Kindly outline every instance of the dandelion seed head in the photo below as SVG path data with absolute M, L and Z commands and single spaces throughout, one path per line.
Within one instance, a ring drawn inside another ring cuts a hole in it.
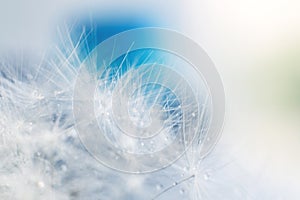
M 126 46 L 126 53 L 115 57 L 118 46 L 104 61 L 99 59 L 103 52 L 95 51 L 101 40 L 92 41 L 95 33 L 90 27 L 76 29 L 78 37 L 74 36 L 70 26 L 58 27 L 58 34 L 62 41 L 33 65 L 22 62 L 19 66 L 14 59 L 1 59 L 0 99 L 0 108 L 0 199 L 93 199 L 98 198 L 121 199 L 140 199 L 162 197 L 169 199 L 179 198 L 177 194 L 193 196 L 192 191 L 186 188 L 198 188 L 199 183 L 194 180 L 200 180 L 198 161 L 202 159 L 202 141 L 207 140 L 206 133 L 211 122 L 212 98 L 207 84 L 190 63 L 173 53 L 163 50 L 150 48 L 130 50 L 130 46 Z M 92 78 L 94 84 L 93 90 L 81 86 L 79 91 L 75 91 L 79 79 Z M 86 136 L 79 133 L 77 125 L 83 125 Z M 83 66 L 87 66 L 87 73 L 81 74 Z M 79 95 L 81 101 L 76 101 L 75 94 Z M 83 115 L 77 118 L 76 111 Z M 193 182 L 197 187 L 188 187 Z M 100 131 L 94 127 L 100 127 Z

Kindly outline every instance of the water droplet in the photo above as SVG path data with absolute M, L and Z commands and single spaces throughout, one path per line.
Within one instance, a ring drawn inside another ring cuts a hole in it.
M 32 94 L 35 98 L 38 94 L 38 91 L 36 90 L 35 89 L 32 93 Z
M 185 192 L 185 190 L 184 189 L 180 189 L 180 191 L 179 191 L 182 196 Z
M 39 188 L 44 188 L 45 187 L 45 183 L 41 181 L 40 180 L 37 184 Z
M 210 177 L 211 176 L 207 173 L 206 173 L 202 176 L 204 176 L 204 180 L 208 180 Z
M 44 96 L 37 91 L 38 90 L 34 90 L 32 93 L 33 98 L 40 100 L 44 99 Z
M 161 184 L 157 184 L 156 187 L 157 190 L 161 190 L 163 187 L 163 185 Z
M 67 172 L 67 166 L 66 165 L 62 165 L 61 168 L 61 170 L 65 172 L 66 170 Z

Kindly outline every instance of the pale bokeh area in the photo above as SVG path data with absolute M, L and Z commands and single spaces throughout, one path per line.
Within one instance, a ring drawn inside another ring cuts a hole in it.
M 222 138 L 219 143 L 229 144 L 230 148 L 234 149 L 235 161 L 250 173 L 244 176 L 260 176 L 256 180 L 259 191 L 259 183 L 263 182 L 269 191 L 260 190 L 257 195 L 258 199 L 263 199 L 263 193 L 273 194 L 272 199 L 299 199 L 300 175 L 300 92 L 300 1 L 273 1 L 269 0 L 255 1 L 241 1 L 237 0 L 223 1 L 185 1 L 185 11 L 182 15 L 181 30 L 198 42 L 207 52 L 214 61 L 223 79 L 227 98 L 227 117 Z
M 221 169 L 215 178 L 220 181 L 215 184 L 226 185 L 234 184 L 225 180 L 235 180 L 234 187 L 244 190 L 236 190 L 242 194 L 253 193 L 251 199 L 300 199 L 300 84 L 300 1 L 294 0 L 233 0 L 223 1 L 219 0 L 151 1 L 144 1 L 132 0 L 125 3 L 121 1 L 72 1 L 68 0 L 42 1 L 34 0 L 24 1 L 13 0 L 0 3 L 0 52 L 10 51 L 21 46 L 38 56 L 51 45 L 56 26 L 61 20 L 69 17 L 76 13 L 84 13 L 88 10 L 96 10 L 100 13 L 118 14 L 135 12 L 159 21 L 159 26 L 176 30 L 186 35 L 195 41 L 204 49 L 214 62 L 223 80 L 226 97 L 226 118 L 222 135 L 212 155 L 217 163 L 221 159 L 230 165 L 219 164 Z M 208 192 L 224 192 L 224 196 L 233 191 L 213 191 Z

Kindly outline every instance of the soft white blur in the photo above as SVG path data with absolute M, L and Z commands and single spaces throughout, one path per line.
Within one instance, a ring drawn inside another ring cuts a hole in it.
M 300 193 L 298 189 L 300 185 L 300 127 L 299 123 L 300 117 L 300 100 L 299 96 L 300 76 L 300 2 L 291 0 L 264 0 L 244 1 L 236 0 L 222 1 L 218 0 L 206 1 L 187 0 L 185 5 L 181 20 L 181 30 L 199 43 L 214 61 L 223 79 L 227 97 L 227 117 L 222 138 L 220 144 L 230 144 L 228 151 L 233 149 L 236 158 L 234 162 L 240 165 L 249 172 L 244 176 L 259 176 L 252 185 L 258 187 L 258 199 L 263 199 L 265 192 L 273 195 L 272 199 L 299 199 Z M 261 181 L 267 189 L 260 190 Z M 242 185 L 245 177 L 240 177 Z

